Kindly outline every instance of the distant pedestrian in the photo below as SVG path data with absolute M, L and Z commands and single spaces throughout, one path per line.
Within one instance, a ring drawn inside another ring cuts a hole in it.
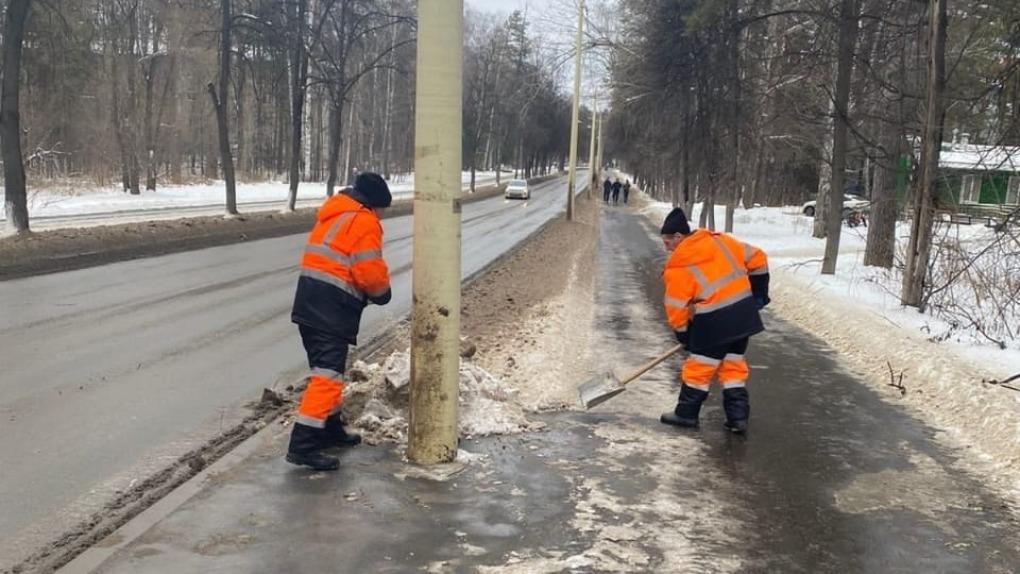
M 607 177 L 603 184 L 603 191 L 604 203 L 608 204 L 610 200 L 610 196 L 612 188 L 612 184 L 611 180 Z
M 677 406 L 659 417 L 662 423 L 683 427 L 697 427 L 701 405 L 708 396 L 711 380 L 717 376 L 723 390 L 723 406 L 727 429 L 738 434 L 746 432 L 749 418 L 749 397 L 746 387 L 749 369 L 744 356 L 751 336 L 765 330 L 758 310 L 769 303 L 768 291 L 769 275 L 766 254 L 760 249 L 745 243 L 728 234 L 700 229 L 692 231 L 682 209 L 676 207 L 665 219 L 661 231 L 663 246 L 671 253 L 662 274 L 665 285 L 664 303 L 669 324 L 689 354 L 682 367 L 682 384 Z
M 621 181 L 617 180 L 612 183 L 612 201 L 613 205 L 618 204 L 619 200 L 620 193 L 622 186 Z
M 848 226 L 852 228 L 862 226 L 867 227 L 867 222 L 866 215 L 862 211 L 854 210 L 849 212 L 846 219 Z
M 309 383 L 303 394 L 293 426 L 286 458 L 288 462 L 318 470 L 337 470 L 340 460 L 322 453 L 327 448 L 357 445 L 361 440 L 359 435 L 346 433 L 340 411 L 344 387 L 343 381 L 349 345 L 355 344 L 363 310 L 370 303 L 385 306 L 391 299 L 389 271 L 382 254 L 383 234 L 380 218 L 383 209 L 390 206 L 392 198 L 385 180 L 376 173 L 363 172 L 356 177 L 352 186 L 327 199 L 320 208 L 301 260 L 301 268 L 291 318 L 298 326 L 310 367 Z
M 626 179 L 622 189 L 623 191 L 623 200 L 626 205 L 628 202 L 631 185 L 629 179 Z

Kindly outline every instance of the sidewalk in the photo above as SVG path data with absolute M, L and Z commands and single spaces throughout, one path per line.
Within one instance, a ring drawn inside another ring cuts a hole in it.
M 670 572 L 1013 572 L 1020 561 L 1017 518 L 973 478 L 954 468 L 954 455 L 937 444 L 933 431 L 884 401 L 839 365 L 825 344 L 790 325 L 767 316 L 770 332 L 755 338 L 751 348 L 753 423 L 747 438 L 725 434 L 717 388 L 702 416 L 702 430 L 689 433 L 661 425 L 657 416 L 675 402 L 677 359 L 655 370 L 623 394 L 591 411 L 536 415 L 548 425 L 543 432 L 463 442 L 465 465 L 444 469 L 442 479 L 423 478 L 391 448 L 363 446 L 343 453 L 340 473 L 314 474 L 289 466 L 281 459 L 289 429 L 274 424 L 238 465 L 200 481 L 195 495 L 132 538 L 118 532 L 67 568 L 70 573 L 110 548 L 116 551 L 95 571 L 107 573 L 227 572 Z M 643 219 L 622 208 L 603 208 L 597 288 L 597 355 L 604 366 L 623 371 L 653 356 L 672 340 L 661 319 L 659 275 L 662 254 Z

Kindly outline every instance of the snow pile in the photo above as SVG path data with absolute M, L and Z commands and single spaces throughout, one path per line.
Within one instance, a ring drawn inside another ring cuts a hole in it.
M 792 257 L 802 259 L 822 256 L 824 249 L 824 240 L 812 237 L 813 219 L 801 214 L 798 207 L 772 208 L 737 209 L 734 216 L 735 233 L 739 238 L 762 248 L 769 254 L 770 260 L 785 257 Z M 841 239 L 841 252 L 863 250 L 866 237 L 866 228 L 858 228 L 852 229 L 844 227 Z M 672 208 L 671 204 L 662 202 L 649 202 L 643 209 L 643 213 L 653 221 L 660 223 Z M 716 206 L 715 213 L 716 229 L 723 230 L 725 221 L 725 206 Z M 692 227 L 696 227 L 702 210 L 702 204 L 696 204 L 689 216 Z
M 144 190 L 138 195 L 125 194 L 119 185 L 99 187 L 75 186 L 30 189 L 28 195 L 29 217 L 43 217 L 114 213 L 125 211 L 223 205 L 225 198 L 225 182 L 216 182 L 188 185 L 160 185 L 155 192 Z M 283 208 L 288 192 L 288 183 L 281 181 L 255 183 L 238 183 L 236 187 L 237 201 L 241 211 L 270 210 Z M 326 196 L 326 185 L 320 182 L 301 182 L 298 191 L 299 206 L 315 206 Z M 413 195 L 414 173 L 394 177 L 388 183 L 395 199 L 408 199 Z M 485 186 L 495 184 L 496 172 L 476 172 L 476 185 Z M 470 182 L 470 172 L 462 172 L 462 181 L 466 190 Z M 0 212 L 0 220 L 5 216 Z
M 801 283 L 800 288 L 812 291 L 823 300 L 838 299 L 851 305 L 856 311 L 903 329 L 903 334 L 945 343 L 946 347 L 989 370 L 999 379 L 1020 372 L 1020 306 L 1013 295 L 1020 284 L 1020 246 L 999 245 L 971 262 L 978 253 L 997 239 L 995 232 L 980 225 L 942 227 L 933 254 L 942 249 L 933 272 L 934 285 L 947 284 L 951 278 L 959 279 L 935 296 L 927 315 L 902 306 L 899 299 L 902 277 L 900 269 L 887 270 L 863 265 L 867 228 L 843 228 L 836 275 L 820 275 L 820 268 L 826 240 L 811 237 L 813 220 L 800 214 L 798 207 L 738 209 L 735 215 L 735 236 L 762 248 L 768 253 L 772 272 Z M 668 203 L 650 202 L 643 211 L 651 220 L 660 222 L 672 207 Z M 909 234 L 909 225 L 901 222 L 896 229 L 898 248 L 902 253 Z M 722 229 L 725 207 L 716 206 L 716 227 Z M 696 222 L 701 210 L 701 204 L 695 206 L 690 220 Z
M 409 352 L 397 352 L 392 354 L 381 364 L 357 361 L 349 372 L 345 388 L 343 408 L 344 418 L 362 433 L 365 441 L 371 445 L 386 442 L 404 443 L 407 439 L 407 421 L 410 362 Z M 468 438 L 501 434 L 511 434 L 540 428 L 540 424 L 528 421 L 518 401 L 517 391 L 478 366 L 462 358 L 460 366 L 459 432 L 462 437 Z
M 950 328 L 931 335 L 939 340 L 953 339 L 974 344 L 991 344 L 1002 349 L 1020 349 L 1020 233 L 998 233 L 986 228 L 977 228 L 984 233 L 963 237 L 959 226 L 948 225 L 937 231 L 933 250 L 936 256 L 932 271 L 931 283 L 935 288 L 928 303 L 929 312 L 944 321 Z

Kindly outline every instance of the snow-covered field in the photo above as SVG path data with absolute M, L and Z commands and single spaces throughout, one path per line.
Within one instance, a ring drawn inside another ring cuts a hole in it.
M 225 193 L 224 182 L 218 181 L 212 183 L 178 186 L 160 185 L 155 192 L 144 191 L 139 195 L 126 194 L 117 186 L 78 188 L 73 187 L 28 189 L 29 214 L 31 218 L 45 218 L 111 214 L 111 222 L 116 223 L 116 214 L 134 211 L 200 207 L 204 206 L 215 207 L 223 205 Z M 287 182 L 266 182 L 262 183 L 238 183 L 237 188 L 237 200 L 241 211 L 269 211 L 282 208 L 287 198 L 288 186 Z M 320 182 L 302 182 L 299 186 L 298 197 L 299 205 L 308 206 L 315 205 L 325 197 L 325 184 Z M 413 195 L 414 173 L 395 177 L 389 183 L 395 199 L 406 199 Z M 495 172 L 476 172 L 476 185 L 488 185 L 495 182 Z M 470 183 L 470 172 L 463 172 L 462 180 L 466 189 Z M 5 216 L 0 212 L 0 221 Z
M 820 270 L 826 240 L 812 238 L 813 219 L 800 214 L 797 207 L 786 208 L 760 208 L 736 210 L 734 235 L 763 248 L 768 253 L 771 269 L 796 278 L 816 294 L 842 300 L 883 320 L 923 337 L 943 340 L 944 344 L 1004 376 L 1020 373 L 1020 316 L 1009 317 L 1011 330 L 1017 337 L 1006 341 L 1007 349 L 1001 349 L 972 327 L 955 324 L 934 314 L 920 314 L 916 309 L 901 306 L 899 299 L 902 274 L 898 269 L 888 270 L 863 265 L 867 228 L 843 228 L 836 275 L 821 275 Z M 965 248 L 979 249 L 994 239 L 994 232 L 980 225 L 955 226 L 951 231 Z M 898 247 L 903 250 L 909 234 L 909 224 L 899 222 L 896 231 Z M 670 204 L 653 202 L 648 207 L 654 217 L 661 219 L 671 208 Z M 989 257 L 977 263 L 986 272 L 1003 265 L 1003 261 Z M 724 219 L 724 207 L 717 205 L 716 224 L 721 229 Z M 690 218 L 696 222 L 702 206 L 696 205 Z M 982 305 L 970 297 L 970 304 L 976 307 Z
M 813 219 L 803 216 L 796 207 L 743 209 L 736 211 L 734 236 L 763 248 L 769 255 L 772 274 L 772 311 L 824 339 L 854 371 L 862 373 L 877 391 L 895 401 L 900 401 L 942 430 L 953 445 L 976 454 L 980 472 L 1020 500 L 1020 392 L 987 384 L 985 380 L 1001 380 L 1020 371 L 1020 315 L 1012 305 L 1005 316 L 996 317 L 999 304 L 992 308 L 986 293 L 970 287 L 970 280 L 960 280 L 951 296 L 967 315 L 986 319 L 984 332 L 998 334 L 1007 345 L 1003 350 L 972 325 L 959 322 L 954 315 L 937 316 L 939 309 L 924 314 L 898 303 L 902 272 L 863 266 L 866 228 L 843 229 L 836 275 L 826 276 L 819 274 L 825 241 L 811 237 Z M 996 286 L 1006 272 L 1020 268 L 1020 255 L 1015 248 L 1001 250 L 996 257 L 980 257 L 966 273 L 991 277 Z M 973 257 L 994 238 L 994 232 L 979 225 L 944 228 L 942 238 L 948 234 L 963 253 Z M 672 206 L 652 201 L 645 208 L 646 216 L 659 223 Z M 900 223 L 896 231 L 898 248 L 902 250 L 910 233 L 907 225 Z M 936 266 L 936 274 L 956 274 L 959 264 Z M 724 207 L 717 207 L 716 222 L 719 229 L 724 223 Z M 1000 299 L 1008 296 L 1005 286 L 992 289 Z M 697 206 L 690 219 L 696 222 L 701 208 Z M 903 391 L 890 385 L 902 381 Z

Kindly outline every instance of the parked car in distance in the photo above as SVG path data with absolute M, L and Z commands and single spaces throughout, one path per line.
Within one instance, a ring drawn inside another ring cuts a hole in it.
M 520 179 L 514 179 L 508 183 L 504 193 L 506 199 L 511 199 L 515 198 L 520 199 L 530 199 L 530 189 L 526 180 Z
M 870 206 L 870 201 L 854 195 L 844 194 L 843 211 L 866 211 Z M 803 204 L 802 208 L 802 212 L 805 216 L 814 217 L 816 209 L 816 201 L 812 200 Z

